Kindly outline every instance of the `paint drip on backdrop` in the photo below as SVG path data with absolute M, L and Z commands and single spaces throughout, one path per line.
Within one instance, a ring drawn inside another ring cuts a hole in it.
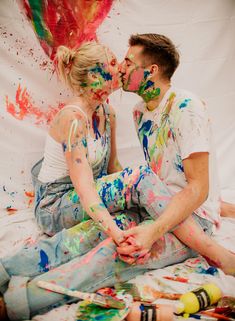
M 20 84 L 19 84 L 15 94 L 15 99 L 11 101 L 7 94 L 5 98 L 6 100 L 6 106 L 7 112 L 11 114 L 15 118 L 19 120 L 23 120 L 26 118 L 34 118 L 36 125 L 46 124 L 47 126 L 51 121 L 59 110 L 64 107 L 64 103 L 60 103 L 55 107 L 49 106 L 46 111 L 42 111 L 41 108 L 37 107 L 27 89 L 28 88 L 22 88 Z
M 43 0 L 18 0 L 19 6 L 32 24 L 35 32 L 39 40 L 42 47 L 48 56 L 53 59 L 55 55 L 57 47 L 60 45 L 64 45 L 71 48 L 78 47 L 82 42 L 94 40 L 96 39 L 96 31 L 97 29 L 106 17 L 110 10 L 113 2 L 113 0 L 101 0 L 103 1 L 95 0 L 91 1 L 83 0 L 53 0 L 49 1 Z

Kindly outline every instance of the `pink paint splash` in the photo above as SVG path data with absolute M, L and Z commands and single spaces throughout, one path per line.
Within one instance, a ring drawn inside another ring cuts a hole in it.
M 15 118 L 19 120 L 22 120 L 28 117 L 33 117 L 36 119 L 35 123 L 36 125 L 43 124 L 50 124 L 51 120 L 52 120 L 57 112 L 64 107 L 64 103 L 59 103 L 57 107 L 53 107 L 49 106 L 47 111 L 42 111 L 39 107 L 35 106 L 33 101 L 32 98 L 28 92 L 26 88 L 22 89 L 20 84 L 19 83 L 16 93 L 15 98 L 15 102 L 10 102 L 8 96 L 6 96 L 6 108 L 8 113 L 9 113 Z
M 20 7 L 31 23 L 43 49 L 52 60 L 59 45 L 65 45 L 71 48 L 78 47 L 85 41 L 96 40 L 96 31 L 108 14 L 112 6 L 113 0 L 66 0 L 57 0 L 53 1 L 39 0 L 26 1 L 28 0 L 18 0 Z
M 129 84 L 127 86 L 127 90 L 132 91 L 138 91 L 142 80 L 143 80 L 144 76 L 144 69 L 142 68 L 138 68 L 137 70 L 136 68 L 130 76 L 129 79 Z

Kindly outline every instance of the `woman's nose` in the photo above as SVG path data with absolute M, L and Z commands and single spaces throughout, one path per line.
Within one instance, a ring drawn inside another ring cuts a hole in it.
M 124 64 L 122 61 L 121 63 L 119 63 L 118 69 L 120 73 L 123 73 L 121 74 L 125 73 Z

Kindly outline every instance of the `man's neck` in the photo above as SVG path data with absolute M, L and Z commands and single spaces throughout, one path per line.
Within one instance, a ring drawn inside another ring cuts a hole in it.
M 159 88 L 160 90 L 160 92 L 158 96 L 152 99 L 146 103 L 146 108 L 150 111 L 152 111 L 156 109 L 160 104 L 166 92 L 167 92 L 171 85 L 170 82 L 164 82 L 166 83 L 160 82 L 162 83 L 157 82 L 154 87 Z

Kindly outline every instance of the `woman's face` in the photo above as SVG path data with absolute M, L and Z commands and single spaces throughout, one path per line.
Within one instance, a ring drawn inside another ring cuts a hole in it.
M 90 68 L 89 73 L 89 86 L 93 95 L 96 100 L 103 100 L 107 98 L 112 92 L 120 88 L 122 84 L 121 79 L 121 75 L 119 71 L 119 66 L 115 55 L 109 49 L 104 47 L 105 53 L 105 57 L 106 57 L 105 61 L 95 65 L 94 67 Z
M 121 74 L 119 70 L 119 65 L 116 57 L 110 49 L 106 48 L 105 47 L 107 59 L 106 67 L 109 71 L 112 76 L 112 91 L 114 91 L 118 89 L 122 86 L 121 75 Z

